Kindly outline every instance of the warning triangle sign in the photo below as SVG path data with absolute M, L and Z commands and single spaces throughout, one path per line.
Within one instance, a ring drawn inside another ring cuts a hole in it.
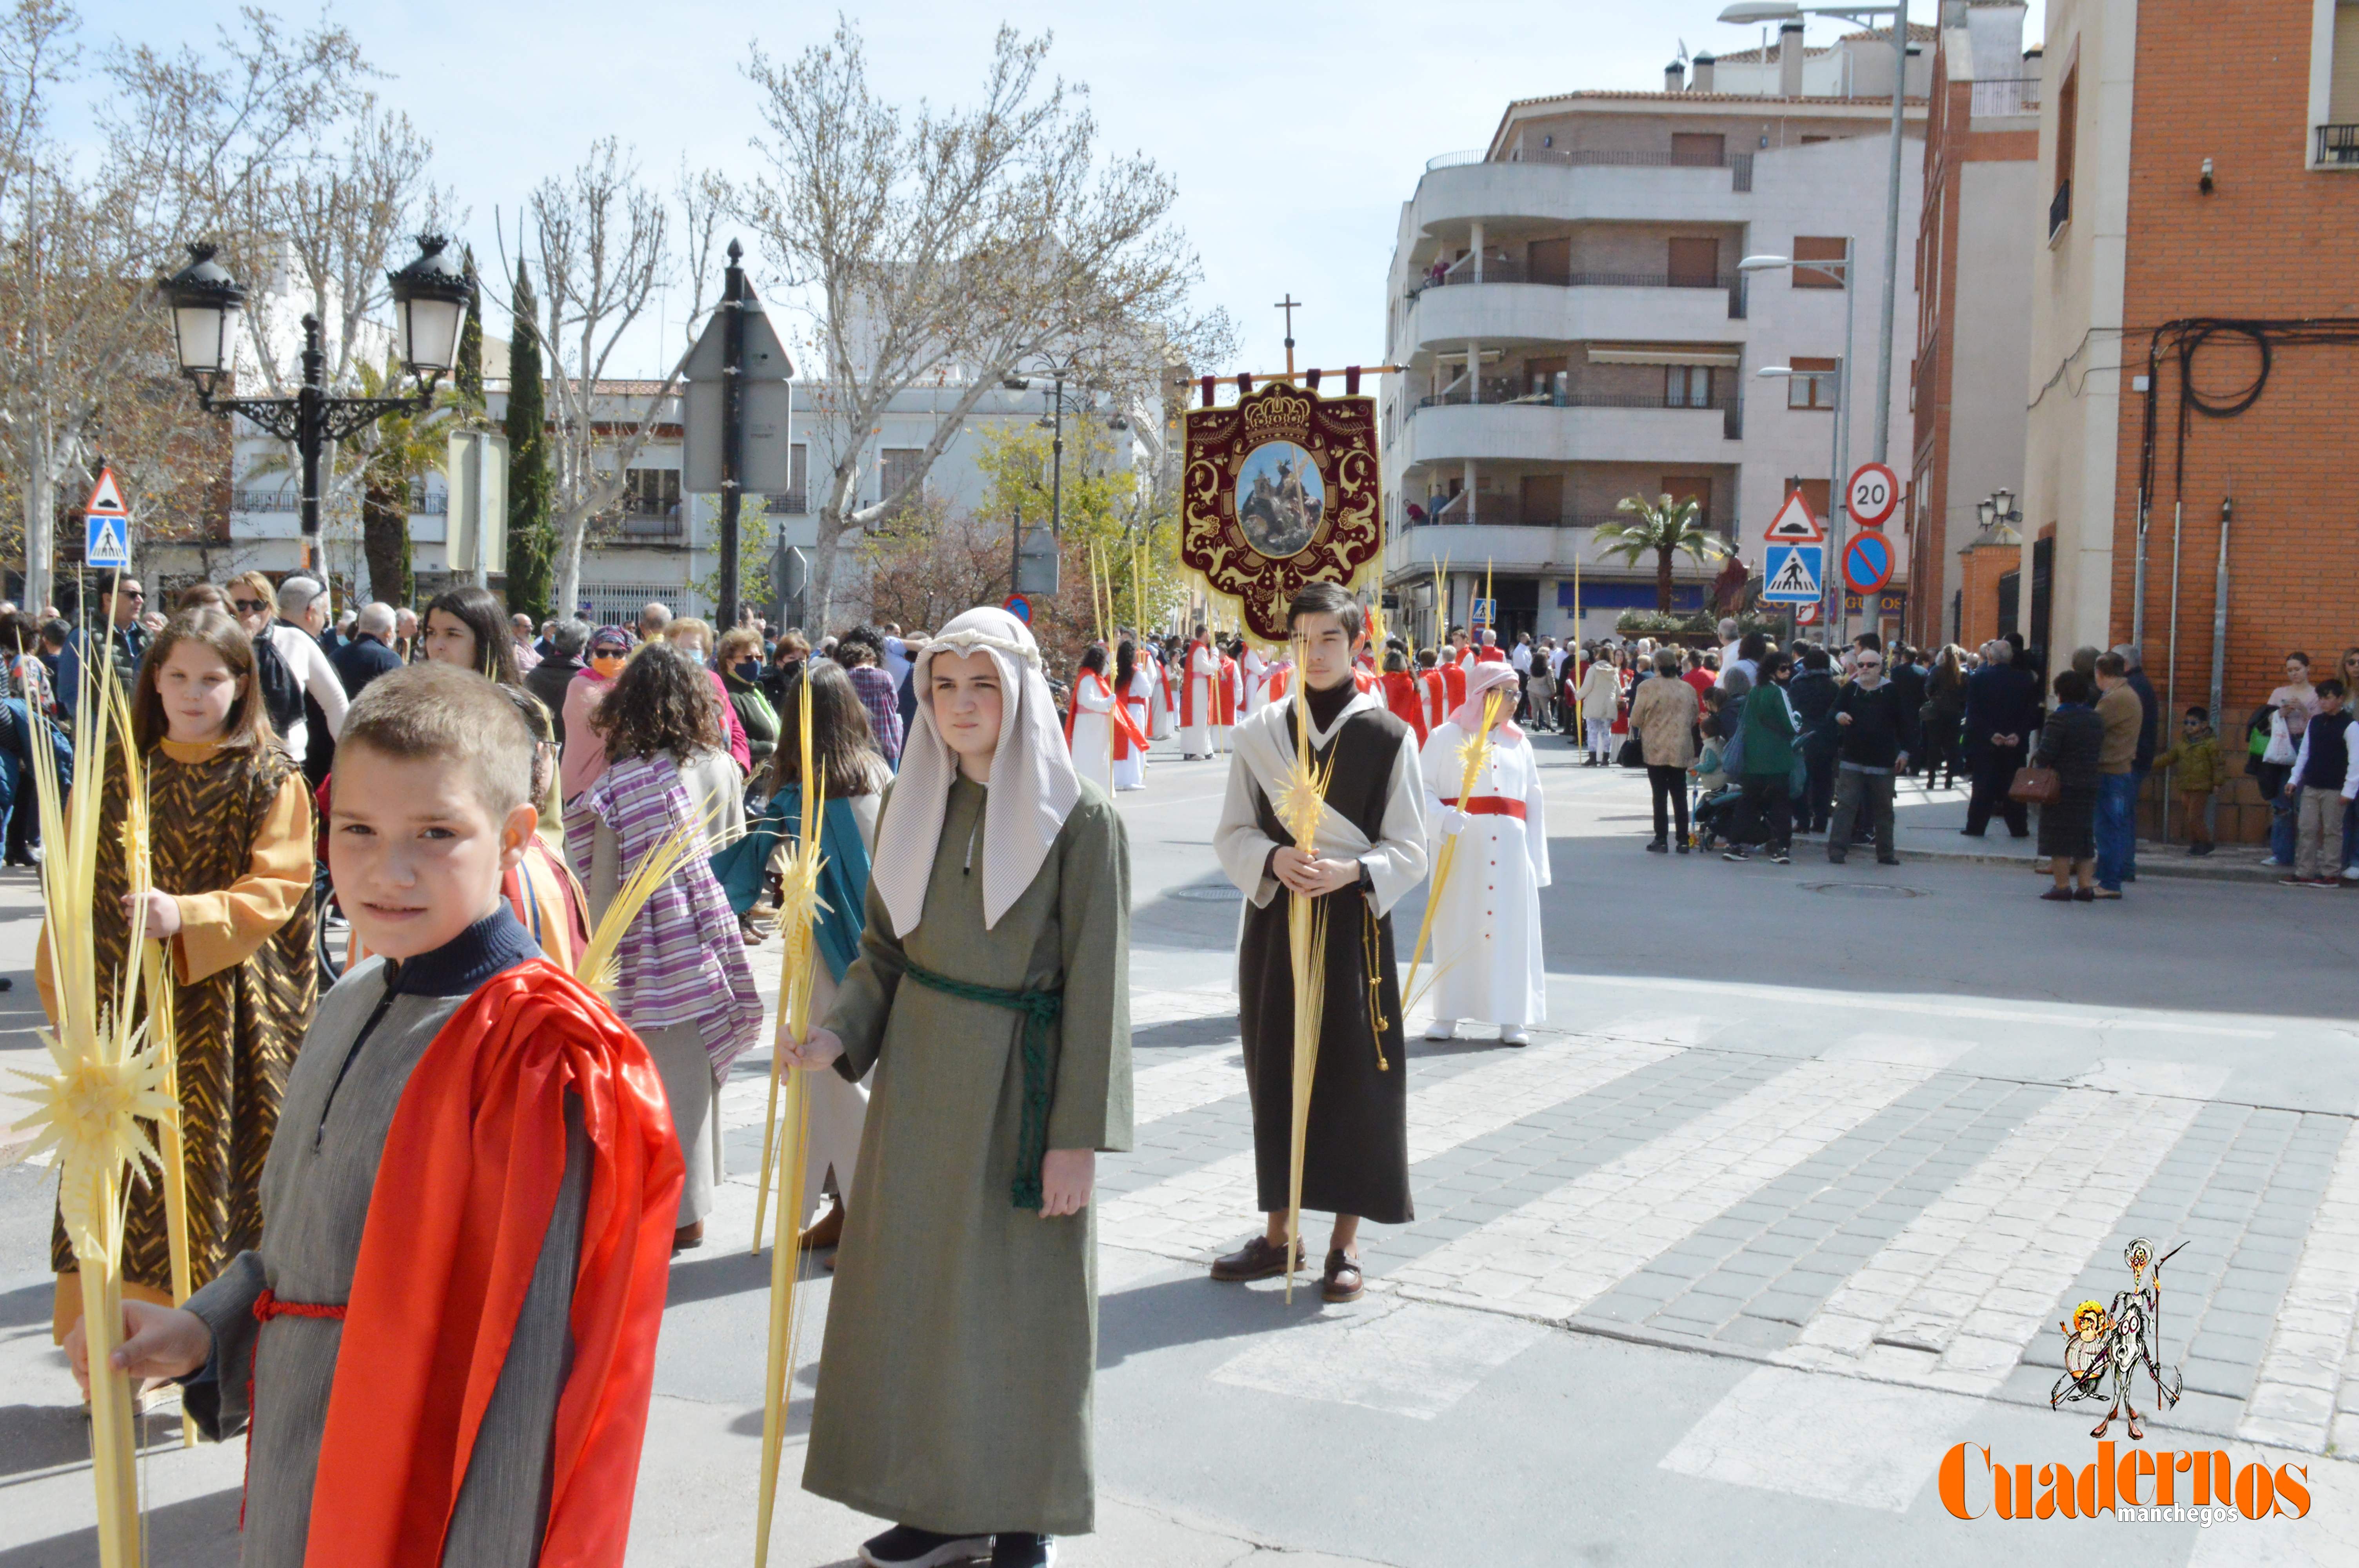
M 1820 584 L 1804 552 L 1797 550 L 1789 554 L 1765 588 L 1765 594 L 1782 596 L 1792 594 L 1814 599 L 1820 593 Z
M 127 514 L 127 509 L 115 477 L 110 468 L 103 468 L 84 509 L 86 513 L 107 514 L 120 516 Z
M 1802 493 L 1799 490 L 1790 493 L 1768 526 L 1764 537 L 1771 543 L 1808 543 L 1824 540 L 1823 527 L 1813 515 Z

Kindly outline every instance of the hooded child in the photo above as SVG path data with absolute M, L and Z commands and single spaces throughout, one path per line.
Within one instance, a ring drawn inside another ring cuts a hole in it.
M 1430 736 L 1422 750 L 1422 773 L 1437 862 L 1445 839 L 1460 840 L 1449 883 L 1433 891 L 1433 1021 L 1426 1032 L 1428 1040 L 1449 1040 L 1459 1019 L 1496 1025 L 1505 1044 L 1527 1045 L 1528 1026 L 1547 1020 L 1538 891 L 1551 882 L 1542 788 L 1533 748 L 1513 719 L 1516 677 L 1511 665 L 1483 661 L 1468 669 L 1468 699 Z M 1488 741 L 1472 793 L 1462 799 L 1467 747 L 1480 734 Z
M 1097 1346 L 1093 1184 L 1097 1152 L 1125 1150 L 1131 1140 L 1126 832 L 1109 798 L 1074 773 L 1030 631 L 1004 610 L 978 607 L 951 621 L 916 657 L 919 726 L 882 811 L 861 946 L 825 1020 L 799 1046 L 782 1043 L 791 1065 L 875 1076 L 832 1288 L 803 1481 L 806 1489 L 896 1523 L 862 1547 L 864 1562 L 892 1568 L 990 1558 L 1003 1568 L 1042 1568 L 1055 1538 L 1094 1529 L 1092 1393 Z

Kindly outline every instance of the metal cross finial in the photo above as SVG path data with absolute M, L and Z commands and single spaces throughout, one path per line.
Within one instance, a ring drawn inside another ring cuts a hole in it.
M 1293 300 L 1289 292 L 1273 307 L 1284 310 L 1286 318 L 1286 334 L 1284 342 L 1288 357 L 1287 370 L 1289 379 L 1295 372 L 1294 355 L 1295 342 L 1291 324 L 1291 309 L 1301 307 L 1304 302 Z

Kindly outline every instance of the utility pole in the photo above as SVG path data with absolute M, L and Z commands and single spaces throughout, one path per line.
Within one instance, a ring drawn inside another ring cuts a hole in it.
M 722 368 L 723 413 L 722 456 L 718 636 L 736 627 L 739 610 L 739 542 L 743 485 L 745 310 L 745 289 L 741 244 L 734 237 L 728 245 L 723 294 L 724 355 Z

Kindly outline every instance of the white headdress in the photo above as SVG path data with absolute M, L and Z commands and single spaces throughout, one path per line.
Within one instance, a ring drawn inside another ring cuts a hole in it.
M 989 653 L 1000 674 L 1003 707 L 1002 725 L 993 761 L 983 832 L 982 875 L 985 929 L 990 929 L 1032 882 L 1079 797 L 1080 784 L 1040 664 L 1037 643 L 1024 623 L 1004 610 L 979 606 L 954 618 L 915 655 L 911 678 L 919 722 L 907 741 L 891 803 L 879 827 L 872 876 L 898 936 L 907 937 L 921 918 L 951 786 L 959 770 L 958 759 L 940 736 L 934 717 L 928 669 L 935 654 Z

